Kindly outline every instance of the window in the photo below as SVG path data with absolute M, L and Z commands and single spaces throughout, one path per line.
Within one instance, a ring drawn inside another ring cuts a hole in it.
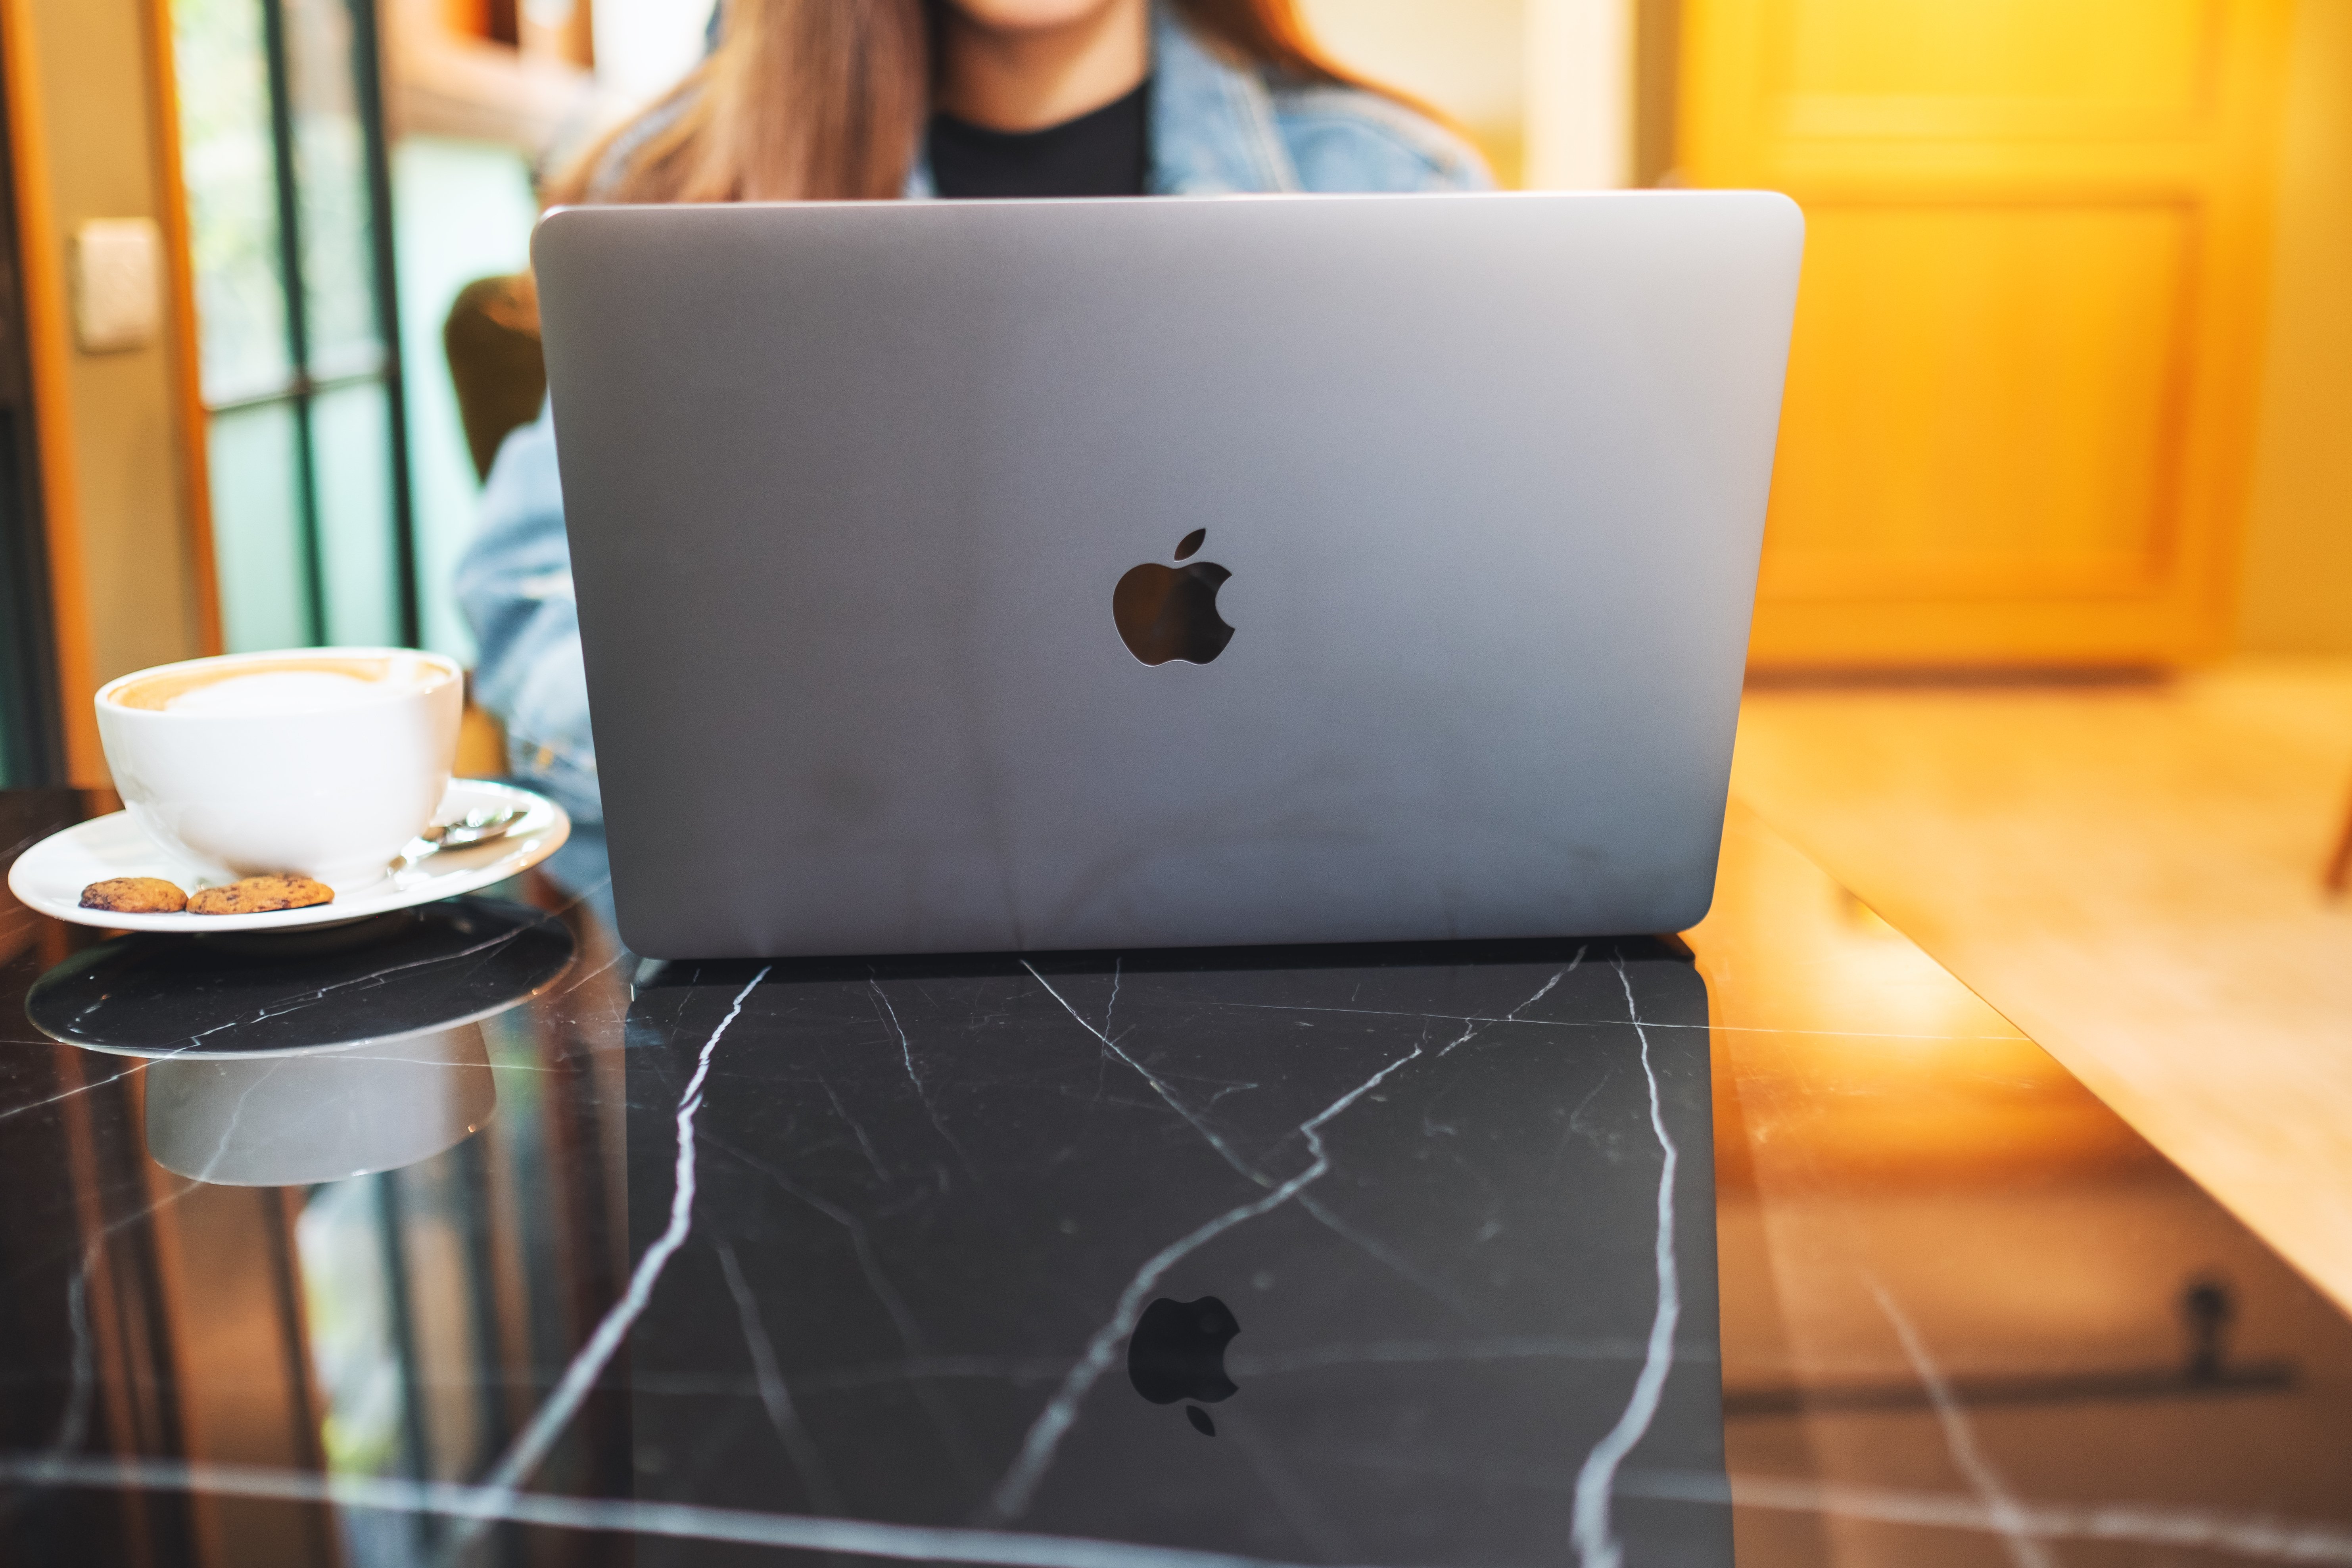
M 415 645 L 419 634 L 418 587 L 403 402 L 374 0 L 176 0 L 173 23 L 200 320 L 203 396 L 207 409 L 217 570 L 226 645 L 231 651 L 310 645 Z

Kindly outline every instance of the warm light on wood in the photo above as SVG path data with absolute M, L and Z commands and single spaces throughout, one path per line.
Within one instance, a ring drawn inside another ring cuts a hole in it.
M 1742 711 L 1734 793 L 2036 1041 L 2341 1303 L 2352 1304 L 2352 903 L 2321 888 L 2352 779 L 2352 660 L 2236 660 L 2170 680 L 1750 689 Z
M 207 657 L 225 651 L 213 524 L 207 416 L 202 401 L 200 326 L 196 307 L 192 231 L 184 172 L 172 0 L 148 0 L 145 9 L 150 74 L 156 109 L 158 193 L 165 249 L 167 336 L 178 422 L 174 434 L 192 564 L 199 651 Z
M 38 82 L 30 0 L 0 0 L 0 72 L 5 70 L 26 320 L 26 347 L 34 394 L 45 539 L 68 784 L 101 787 L 109 781 L 89 697 L 96 686 L 68 367 L 70 346 L 62 248 L 50 187 L 46 130 Z
M 1694 0 L 1686 14 L 1681 162 L 1692 184 L 1785 189 L 1807 208 L 1809 243 L 1752 654 L 1759 665 L 2172 663 L 2218 651 L 2225 634 L 2256 404 L 2273 154 L 2288 10 L 2278 0 Z

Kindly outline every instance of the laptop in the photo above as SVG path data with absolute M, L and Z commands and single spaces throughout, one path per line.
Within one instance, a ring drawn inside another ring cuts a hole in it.
M 697 958 L 1538 937 L 1679 931 L 1710 904 L 1802 240 L 1795 205 L 1762 193 L 1615 193 L 587 207 L 551 213 L 533 246 L 619 931 L 645 957 Z

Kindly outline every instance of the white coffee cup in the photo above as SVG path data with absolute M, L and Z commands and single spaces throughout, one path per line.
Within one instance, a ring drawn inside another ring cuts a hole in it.
M 199 879 L 220 880 L 268 872 L 303 873 L 343 891 L 371 884 L 429 823 L 450 782 L 463 706 L 462 671 L 443 656 L 397 648 L 317 648 L 224 656 L 149 668 L 111 680 L 96 694 L 97 724 L 114 784 L 136 824 Z

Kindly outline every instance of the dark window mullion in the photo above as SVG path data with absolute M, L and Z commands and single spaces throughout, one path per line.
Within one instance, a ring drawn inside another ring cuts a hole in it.
M 383 345 L 394 556 L 397 626 L 403 646 L 422 646 L 417 552 L 408 448 L 395 264 L 390 172 L 386 138 L 376 0 L 348 0 L 352 26 L 353 60 L 367 182 L 370 234 L 378 332 Z
M 285 298 L 289 353 L 296 370 L 293 401 L 306 632 L 313 645 L 327 641 L 323 570 L 315 448 L 311 429 L 310 363 L 302 251 L 297 161 L 284 0 L 256 0 L 262 9 L 269 89 L 282 288 Z
M 64 726 L 37 438 L 39 414 L 30 396 L 30 370 L 23 357 L 25 308 L 14 258 L 17 255 L 13 142 L 7 132 L 5 112 L 0 112 L 0 354 L 6 357 L 0 364 L 0 725 L 6 732 L 0 748 L 0 784 L 20 787 L 61 784 L 67 780 Z

